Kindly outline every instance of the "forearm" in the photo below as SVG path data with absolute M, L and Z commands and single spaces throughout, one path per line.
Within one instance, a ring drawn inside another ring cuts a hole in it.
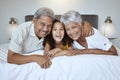
M 53 56 L 55 57 L 60 56 L 64 56 L 66 53 L 66 51 L 64 50 L 62 50 L 58 52 Z
M 55 55 L 55 57 L 58 56 L 71 56 L 75 55 L 74 52 L 73 52 L 70 50 L 63 50 L 59 52 Z
M 23 64 L 32 62 L 36 62 L 38 64 L 43 68 L 47 68 L 51 65 L 51 61 L 50 58 L 46 57 L 48 56 L 40 55 L 21 55 L 13 52 L 9 50 L 8 53 L 8 58 L 7 59 L 9 63 L 19 64 Z
M 11 55 L 11 53 L 8 53 L 8 58 L 7 59 L 8 63 L 21 64 L 32 62 L 36 61 L 35 60 L 35 55 L 23 55 L 17 54 L 15 53 Z
M 99 49 L 84 49 L 78 50 L 77 48 L 76 53 L 77 54 L 98 54 L 111 55 L 116 55 L 118 54 L 110 51 L 107 51 Z

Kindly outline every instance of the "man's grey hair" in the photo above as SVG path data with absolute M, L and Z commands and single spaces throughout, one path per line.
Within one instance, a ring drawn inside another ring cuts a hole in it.
M 43 8 L 40 8 L 35 12 L 34 17 L 35 19 L 39 19 L 41 15 L 43 15 L 49 17 L 54 21 L 55 17 L 55 15 L 53 11 L 53 10 L 50 9 L 46 7 L 41 7 Z
M 60 21 L 65 25 L 69 24 L 71 22 L 76 22 L 80 23 L 80 26 L 82 22 L 82 18 L 79 12 L 71 10 L 67 12 L 61 16 Z

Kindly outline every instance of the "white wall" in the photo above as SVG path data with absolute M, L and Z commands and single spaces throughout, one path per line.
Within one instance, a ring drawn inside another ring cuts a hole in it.
M 10 17 L 14 17 L 17 18 L 19 24 L 23 22 L 24 22 L 24 16 L 30 14 L 34 14 L 35 11 L 40 7 L 48 7 L 52 9 L 57 14 L 62 14 L 67 11 L 71 9 L 76 10 L 77 10 L 82 14 L 98 14 L 99 16 L 99 27 L 101 27 L 103 25 L 104 21 L 105 20 L 107 16 L 111 16 L 116 29 L 116 33 L 115 36 L 119 37 L 120 33 L 119 31 L 120 29 L 119 25 L 120 23 L 119 18 L 120 20 L 120 9 L 119 9 L 120 7 L 119 2 L 120 4 L 120 0 L 0 0 L 0 29 L 1 27 L 0 32 L 0 44 L 3 43 L 8 42 L 9 40 L 7 33 L 7 30 L 9 26 L 8 27 L 8 23 L 10 19 Z

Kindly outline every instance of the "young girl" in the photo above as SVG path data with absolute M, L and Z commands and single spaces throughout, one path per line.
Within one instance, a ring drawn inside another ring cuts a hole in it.
M 71 49 L 72 45 L 72 41 L 73 43 L 72 39 L 70 39 L 67 35 L 63 25 L 60 21 L 55 20 L 55 23 L 54 21 L 52 29 L 50 33 L 50 34 L 46 36 L 43 43 L 44 49 L 44 55 L 51 57 L 59 56 L 66 55 L 72 55 L 72 53 L 68 50 Z

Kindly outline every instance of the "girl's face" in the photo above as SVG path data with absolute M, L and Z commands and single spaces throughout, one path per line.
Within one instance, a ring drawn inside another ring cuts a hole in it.
M 64 36 L 64 29 L 63 25 L 59 22 L 55 22 L 57 23 L 54 23 L 52 31 L 52 34 L 53 38 L 57 44 L 58 43 L 61 42 Z
M 69 37 L 74 40 L 78 40 L 81 36 L 81 25 L 79 23 L 75 22 L 72 22 L 66 25 L 65 26 L 66 31 Z

